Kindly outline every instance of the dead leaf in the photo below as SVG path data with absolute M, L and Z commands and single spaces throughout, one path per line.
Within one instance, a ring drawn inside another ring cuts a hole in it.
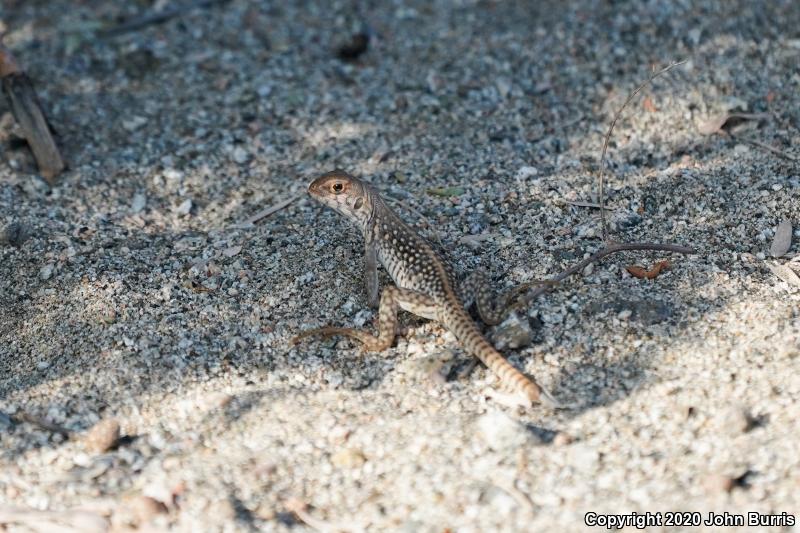
M 626 267 L 626 270 L 633 276 L 640 279 L 655 279 L 662 271 L 670 266 L 670 261 L 664 260 L 657 263 L 649 270 L 645 270 L 643 267 L 636 265 Z
M 709 136 L 718 133 L 728 126 L 728 122 L 734 120 L 738 122 L 750 120 L 758 120 L 763 118 L 767 118 L 768 115 L 764 114 L 738 113 L 722 113 L 710 116 L 705 120 L 700 121 L 697 125 L 698 132 L 702 135 Z
M 793 270 L 787 265 L 774 265 L 768 264 L 768 266 L 772 272 L 782 280 L 791 285 L 798 287 L 800 287 L 800 276 Z
M 780 257 L 786 254 L 789 250 L 791 246 L 792 228 L 791 222 L 785 218 L 784 220 L 780 222 L 776 229 L 775 234 L 770 249 L 770 254 L 774 257 Z
M 657 109 L 651 97 L 647 96 L 649 97 L 644 98 L 643 102 L 643 106 L 646 111 L 652 113 L 657 111 Z

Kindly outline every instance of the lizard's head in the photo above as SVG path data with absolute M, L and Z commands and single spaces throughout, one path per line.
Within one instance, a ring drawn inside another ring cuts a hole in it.
M 313 181 L 308 188 L 308 192 L 312 197 L 343 215 L 361 227 L 367 225 L 372 213 L 373 190 L 370 186 L 345 172 L 341 170 L 335 170 L 322 175 Z

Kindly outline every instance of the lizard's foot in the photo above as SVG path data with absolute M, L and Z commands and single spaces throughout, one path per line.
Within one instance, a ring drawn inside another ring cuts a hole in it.
M 463 365 L 461 369 L 458 370 L 457 375 L 457 379 L 466 379 L 473 371 L 477 367 L 479 360 L 473 357 Z
M 294 346 L 304 339 L 311 337 L 318 336 L 324 339 L 341 333 L 341 330 L 345 330 L 347 328 L 325 327 L 317 328 L 304 331 L 295 336 L 290 340 L 290 344 Z
M 307 337 L 318 336 L 322 338 L 329 338 L 335 336 L 344 336 L 352 338 L 362 343 L 361 352 L 379 352 L 391 347 L 392 339 L 387 343 L 379 337 L 375 337 L 368 332 L 350 328 L 332 327 L 328 326 L 304 331 L 291 339 L 290 344 L 293 346 Z
M 539 387 L 540 391 L 538 396 L 535 401 L 538 401 L 542 406 L 547 407 L 551 409 L 566 409 L 570 407 L 557 401 L 545 388 Z
M 304 331 L 292 338 L 290 342 L 290 345 L 294 346 L 303 340 L 310 337 L 318 337 L 325 339 L 338 335 L 345 336 L 349 336 L 360 340 L 360 332 L 351 328 L 345 328 L 326 326 L 327 327 L 316 328 Z
M 293 339 L 290 344 L 295 345 L 299 340 L 311 336 L 319 336 L 328 337 L 336 335 L 348 336 L 357 340 L 363 344 L 362 351 L 379 352 L 391 347 L 395 338 L 397 327 L 397 311 L 401 305 L 415 309 L 422 307 L 427 308 L 435 307 L 435 302 L 420 293 L 392 286 L 385 288 L 382 294 L 378 319 L 378 335 L 376 336 L 367 331 L 351 328 L 325 327 L 304 331 Z
M 523 391 L 512 392 L 508 392 L 501 390 L 490 390 L 487 392 L 487 396 L 502 405 L 514 408 L 518 407 L 529 408 L 536 406 L 537 404 L 550 409 L 568 409 L 573 407 L 561 403 L 556 400 L 545 390 L 541 389 L 540 393 L 534 396 Z

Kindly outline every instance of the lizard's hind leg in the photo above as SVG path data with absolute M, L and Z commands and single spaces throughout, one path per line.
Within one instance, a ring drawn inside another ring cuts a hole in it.
M 388 349 L 392 344 L 396 335 L 398 321 L 397 314 L 399 307 L 421 316 L 428 316 L 431 310 L 435 308 L 435 303 L 428 297 L 421 293 L 396 287 L 391 285 L 383 290 L 381 297 L 378 315 L 378 336 L 374 335 L 368 331 L 353 328 L 325 327 L 308 330 L 301 333 L 292 339 L 291 344 L 293 345 L 305 338 L 313 336 L 329 337 L 338 335 L 351 337 L 361 342 L 364 350 L 376 352 Z
M 478 270 L 470 274 L 460 285 L 462 299 L 467 307 L 473 302 L 475 303 L 482 322 L 487 325 L 498 325 L 504 318 L 509 308 L 510 296 L 508 293 L 500 294 L 495 294 L 488 279 L 483 272 Z
M 464 280 L 460 287 L 463 301 L 467 307 L 474 301 L 482 322 L 490 326 L 496 325 L 503 321 L 519 297 L 532 288 L 555 283 L 547 280 L 527 282 L 511 288 L 501 294 L 497 294 L 493 291 L 489 281 L 481 271 L 475 271 Z

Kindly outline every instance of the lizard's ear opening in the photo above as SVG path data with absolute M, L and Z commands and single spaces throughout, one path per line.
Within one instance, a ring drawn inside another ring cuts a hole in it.
M 356 199 L 353 206 L 353 209 L 357 210 L 361 208 L 364 202 L 363 200 L 364 199 L 359 197 L 359 198 Z

